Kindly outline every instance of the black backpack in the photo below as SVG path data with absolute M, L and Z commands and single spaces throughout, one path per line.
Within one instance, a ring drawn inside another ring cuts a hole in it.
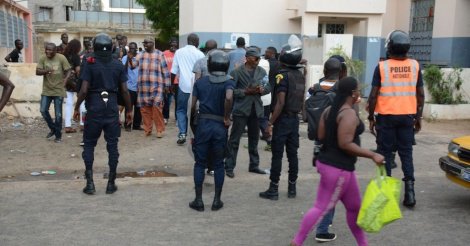
M 321 88 L 320 83 L 314 84 L 312 95 L 305 101 L 305 105 L 308 125 L 308 138 L 311 140 L 316 140 L 317 138 L 318 127 L 321 115 L 325 109 L 333 103 L 334 98 L 336 94 L 336 85 L 329 90 L 325 90 Z

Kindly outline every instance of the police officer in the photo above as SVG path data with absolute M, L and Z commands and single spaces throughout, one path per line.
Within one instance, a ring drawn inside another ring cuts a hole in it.
M 416 60 L 407 58 L 407 53 L 410 47 L 410 38 L 404 31 L 396 30 L 390 33 L 386 41 L 386 48 L 389 59 L 379 63 L 375 70 L 369 100 L 369 113 L 370 129 L 373 134 L 377 129 L 377 142 L 379 152 L 385 156 L 387 175 L 391 176 L 391 164 L 393 161 L 393 151 L 396 146 L 402 163 L 402 168 L 404 175 L 403 181 L 405 182 L 405 194 L 403 204 L 408 207 L 414 207 L 416 202 L 414 188 L 414 172 L 412 152 L 412 144 L 414 140 L 414 133 L 420 131 L 422 114 L 424 102 L 424 93 L 422 76 L 419 64 Z
M 208 62 L 208 66 L 209 76 L 205 76 L 199 79 L 194 85 L 191 108 L 191 126 L 195 125 L 196 105 L 199 100 L 199 109 L 193 149 L 195 155 L 194 176 L 195 190 L 196 196 L 195 200 L 189 203 L 189 207 L 198 211 L 204 211 L 204 204 L 202 198 L 202 188 L 209 155 L 211 156 L 214 170 L 215 195 L 212 205 L 211 210 L 216 211 L 223 207 L 223 203 L 221 200 L 221 194 L 224 181 L 224 152 L 227 142 L 227 130 L 230 125 L 230 115 L 232 107 L 233 97 L 233 93 L 235 82 L 226 74 L 229 67 L 229 57 L 224 51 L 216 50 L 209 55 Z
M 90 195 L 95 193 L 95 187 L 93 181 L 93 173 L 94 149 L 103 130 L 107 144 L 109 172 L 106 194 L 112 194 L 117 190 L 117 186 L 115 185 L 116 173 L 119 155 L 118 148 L 118 137 L 120 136 L 119 115 L 117 100 L 117 94 L 119 87 L 125 102 L 126 110 L 126 122 L 132 122 L 132 110 L 129 93 L 127 87 L 127 73 L 121 62 L 112 59 L 112 40 L 106 33 L 100 33 L 93 40 L 94 53 L 88 57 L 81 73 L 82 84 L 75 107 L 74 118 L 78 120 L 79 114 L 79 107 L 84 99 L 87 112 L 87 117 L 84 128 L 84 149 L 82 155 L 86 168 L 85 175 L 87 181 L 83 192 Z
M 288 187 L 288 198 L 295 198 L 296 194 L 296 183 L 298 171 L 298 160 L 297 151 L 299 147 L 299 122 L 298 113 L 302 110 L 305 88 L 305 78 L 298 65 L 302 57 L 302 51 L 300 46 L 288 45 L 283 46 L 279 59 L 281 64 L 281 69 L 276 77 L 276 83 L 274 92 L 272 105 L 274 106 L 271 118 L 268 123 L 267 133 L 272 134 L 272 158 L 270 179 L 271 181 L 267 191 L 259 193 L 260 198 L 278 200 L 278 185 L 281 173 L 283 153 L 285 147 L 289 164 Z

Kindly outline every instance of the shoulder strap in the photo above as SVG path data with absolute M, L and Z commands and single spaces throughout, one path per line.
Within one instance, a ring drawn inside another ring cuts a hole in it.
M 321 82 L 315 84 L 314 83 L 313 89 L 316 90 L 321 90 L 321 88 L 320 84 Z

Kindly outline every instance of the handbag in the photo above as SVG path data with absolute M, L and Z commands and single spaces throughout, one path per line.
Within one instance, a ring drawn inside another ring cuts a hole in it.
M 362 201 L 357 221 L 358 226 L 367 232 L 378 232 L 386 225 L 398 219 L 402 218 L 402 216 L 398 201 L 400 196 L 401 186 L 401 181 L 395 178 L 386 176 L 385 168 L 383 165 L 377 168 L 377 176 L 369 182 Z

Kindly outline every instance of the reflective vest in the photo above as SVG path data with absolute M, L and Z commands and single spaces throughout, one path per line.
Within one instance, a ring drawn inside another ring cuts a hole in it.
M 380 114 L 391 115 L 416 114 L 417 110 L 416 88 L 418 77 L 419 65 L 417 61 L 412 59 L 399 60 L 389 59 L 379 63 L 379 67 L 381 79 L 381 85 L 375 111 Z

